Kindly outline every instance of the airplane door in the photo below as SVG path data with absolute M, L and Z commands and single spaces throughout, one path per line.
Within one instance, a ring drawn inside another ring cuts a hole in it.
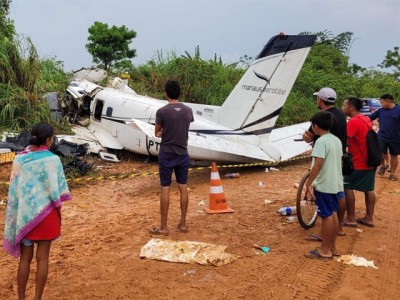
M 100 100 L 96 100 L 95 105 L 94 103 L 94 108 L 92 116 L 93 120 L 97 121 L 101 121 L 103 108 L 104 108 L 104 101 Z

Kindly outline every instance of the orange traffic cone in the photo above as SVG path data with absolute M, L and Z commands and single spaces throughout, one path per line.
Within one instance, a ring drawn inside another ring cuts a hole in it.
M 234 211 L 228 207 L 222 185 L 222 182 L 220 178 L 217 166 L 215 162 L 213 162 L 211 168 L 210 192 L 209 207 L 205 209 L 207 213 L 231 213 Z

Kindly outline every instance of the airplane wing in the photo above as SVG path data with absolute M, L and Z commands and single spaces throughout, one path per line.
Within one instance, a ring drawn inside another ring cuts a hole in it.
M 310 127 L 310 122 L 306 122 L 297 124 L 285 127 L 273 129 L 269 138 L 269 142 L 281 151 L 281 161 L 287 160 L 296 156 L 304 153 L 312 149 L 310 145 L 302 140 L 302 134 Z
M 221 137 L 203 134 L 189 132 L 189 137 L 188 144 L 189 152 L 199 158 L 203 157 L 204 160 L 218 159 L 228 161 L 231 156 L 233 160 L 234 156 L 248 158 L 244 160 L 248 162 L 259 160 L 276 162 L 273 158 L 263 151 L 260 147 L 246 143 L 228 140 Z M 154 125 L 136 119 L 132 119 L 132 123 L 129 125 L 144 132 L 148 136 L 160 142 L 160 138 L 155 137 L 154 132 Z M 215 154 L 215 158 L 211 156 Z
M 246 143 L 238 141 L 233 141 L 216 136 L 199 134 L 189 133 L 189 137 L 188 144 L 192 151 L 200 151 L 204 149 L 208 151 L 206 152 L 213 151 L 219 152 L 221 156 L 224 154 L 228 155 L 232 155 L 249 158 L 250 159 L 245 161 L 252 161 L 258 160 L 275 162 L 275 160 L 261 149 L 260 147 Z M 207 155 L 205 155 L 204 159 L 207 159 Z

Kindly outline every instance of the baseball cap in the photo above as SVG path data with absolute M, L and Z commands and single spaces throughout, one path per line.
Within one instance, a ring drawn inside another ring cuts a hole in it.
M 317 96 L 321 98 L 321 99 L 330 103 L 335 103 L 337 97 L 336 93 L 333 89 L 328 87 L 323 87 L 325 88 L 321 88 L 318 92 L 313 93 L 314 96 Z

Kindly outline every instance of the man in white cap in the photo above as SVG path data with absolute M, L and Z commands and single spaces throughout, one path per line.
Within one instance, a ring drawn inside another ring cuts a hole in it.
M 316 102 L 317 106 L 320 110 L 328 112 L 333 115 L 333 125 L 330 132 L 341 140 L 343 153 L 345 153 L 347 145 L 347 122 L 345 114 L 339 109 L 335 107 L 335 103 L 337 99 L 337 95 L 334 89 L 327 87 L 325 87 L 316 92 L 312 94 L 316 97 Z M 343 194 L 339 201 L 339 207 L 337 212 L 339 221 L 339 230 L 338 235 L 344 235 L 342 225 L 346 226 L 343 222 L 344 215 L 346 208 L 345 200 L 343 191 Z M 314 133 L 311 126 L 303 135 L 303 140 L 309 143 L 315 142 L 318 137 Z M 309 240 L 321 241 L 320 235 L 311 233 L 305 238 Z

